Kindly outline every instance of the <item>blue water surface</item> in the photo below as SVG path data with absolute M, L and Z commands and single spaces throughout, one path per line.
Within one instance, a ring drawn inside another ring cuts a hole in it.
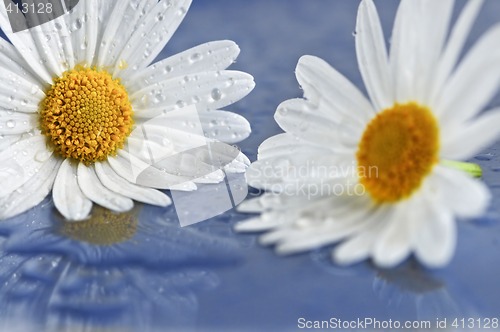
M 371 318 L 381 321 L 431 321 L 447 318 L 450 325 L 453 319 L 483 318 L 481 322 L 500 317 L 500 207 L 500 143 L 474 158 L 484 169 L 484 180 L 491 188 L 494 198 L 488 213 L 478 220 L 459 221 L 458 245 L 453 261 L 444 269 L 428 270 L 411 259 L 393 270 L 380 270 L 367 261 L 347 268 L 335 266 L 329 259 L 330 247 L 288 257 L 277 256 L 271 248 L 259 246 L 256 235 L 234 234 L 233 225 L 248 216 L 231 211 L 205 222 L 183 228 L 179 226 L 174 207 L 164 208 L 141 206 L 133 212 L 137 222 L 126 242 L 103 246 L 88 240 L 68 235 L 49 198 L 33 210 L 0 224 L 0 331 L 108 331 L 155 331 L 176 330 L 221 331 L 225 330 L 282 331 L 299 330 L 298 320 L 353 320 Z M 247 98 L 226 108 L 243 115 L 252 123 L 253 134 L 238 146 L 254 161 L 258 144 L 281 131 L 273 119 L 274 110 L 283 100 L 303 96 L 294 75 L 297 60 L 304 54 L 320 56 L 338 69 L 364 91 L 355 56 L 353 33 L 359 1 L 343 0 L 194 0 L 187 17 L 159 58 L 163 58 L 207 41 L 229 39 L 239 43 L 242 54 L 231 68 L 252 73 L 258 86 Z M 500 1 L 488 0 L 485 5 L 467 43 L 467 50 L 488 27 L 500 21 Z M 398 0 L 377 1 L 388 41 Z M 489 106 L 500 106 L 500 95 Z M 465 2 L 458 1 L 455 17 Z

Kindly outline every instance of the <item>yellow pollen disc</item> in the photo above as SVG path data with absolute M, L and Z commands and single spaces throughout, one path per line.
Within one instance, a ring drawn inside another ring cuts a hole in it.
M 109 210 L 96 205 L 92 212 L 92 216 L 87 220 L 77 222 L 61 221 L 60 233 L 65 236 L 72 239 L 98 245 L 110 245 L 127 241 L 135 235 L 137 230 L 139 208 L 135 208 L 128 212 L 118 214 Z
M 363 135 L 357 151 L 358 173 L 360 181 L 375 202 L 380 203 L 389 203 L 398 201 L 408 197 L 419 188 L 423 180 L 431 171 L 438 160 L 439 138 L 439 131 L 437 121 L 429 109 L 412 102 L 405 104 L 396 104 L 392 107 L 381 112 L 368 124 Z
M 55 152 L 65 158 L 71 158 L 89 164 L 105 160 L 110 155 L 114 155 L 118 149 L 122 148 L 125 141 L 132 129 L 133 121 L 133 111 L 127 92 L 117 79 L 113 79 L 108 72 L 85 68 L 77 68 L 66 72 L 53 83 L 41 105 L 41 130 L 48 137 Z

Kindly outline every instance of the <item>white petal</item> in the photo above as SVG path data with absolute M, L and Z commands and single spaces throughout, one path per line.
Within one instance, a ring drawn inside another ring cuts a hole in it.
M 436 65 L 442 50 L 452 12 L 454 1 L 450 0 L 441 1 L 424 0 L 420 1 L 402 1 L 397 12 L 393 30 L 390 57 L 396 101 L 407 102 L 413 100 L 417 100 L 427 103 L 430 96 L 430 86 Z
M 281 224 L 278 220 L 278 222 L 270 222 L 259 217 L 254 217 L 256 218 L 251 218 L 239 223 L 235 225 L 235 230 L 238 232 L 259 232 L 268 230 L 280 225 Z M 275 221 L 278 219 L 274 219 Z
M 436 111 L 440 120 L 448 125 L 460 123 L 468 120 L 478 114 L 488 103 L 497 91 L 500 81 L 500 51 L 497 47 L 500 36 L 500 25 L 497 25 L 485 34 L 480 39 L 467 54 L 446 85 L 443 91 L 441 98 L 437 101 Z
M 98 18 L 100 6 L 98 0 L 81 0 L 78 4 L 72 11 L 70 15 L 66 16 L 66 23 L 71 31 L 72 45 L 74 53 L 74 59 L 76 64 L 83 64 L 89 66 L 94 64 L 95 51 L 97 46 L 98 33 Z
M 33 36 L 29 30 L 24 30 L 19 32 L 13 33 L 7 14 L 5 6 L 0 6 L 0 26 L 2 30 L 13 44 L 18 53 L 31 68 L 34 73 L 39 76 L 42 81 L 47 84 L 52 84 L 52 76 L 57 74 L 48 71 L 49 67 L 42 64 L 47 61 L 46 57 L 39 53 L 44 51 L 40 50 L 37 42 L 41 36 Z
M 447 136 L 445 132 L 442 139 L 442 149 L 441 154 L 443 158 L 454 160 L 466 160 L 474 156 L 495 142 L 500 136 L 499 123 L 500 125 L 500 109 L 496 109 L 485 113 L 477 119 L 458 127 L 455 131 L 450 132 Z
M 30 113 L 34 113 L 38 112 L 40 101 L 46 96 L 43 92 L 43 84 L 36 75 L 31 73 L 31 68 L 25 62 L 14 48 L 7 42 L 0 37 L 0 76 L 2 79 L 0 82 L 0 109 Z
M 48 83 L 46 82 L 37 75 L 33 69 L 24 59 L 15 47 L 3 38 L 0 38 L 0 67 L 11 72 L 15 74 L 21 79 L 27 80 L 35 85 L 34 87 L 32 86 L 28 91 L 33 94 L 37 94 L 43 98 L 44 94 L 41 87 L 45 87 Z M 19 73 L 23 73 L 23 75 L 19 76 Z
M 313 56 L 303 56 L 299 60 L 296 70 L 297 79 L 304 91 L 304 96 L 312 103 L 331 110 L 331 116 L 338 122 L 343 122 L 346 118 L 363 126 L 375 115 L 374 111 L 370 103 L 354 85 L 342 75 L 321 59 Z
M 91 211 L 92 207 L 92 202 L 85 196 L 81 190 L 77 180 L 77 166 L 75 162 L 65 159 L 58 171 L 57 176 L 54 183 L 52 195 L 55 205 L 59 212 L 69 221 L 80 220 L 87 218 Z
M 25 133 L 33 130 L 38 127 L 39 123 L 39 114 L 30 114 L 8 111 L 0 110 L 0 135 L 16 135 Z
M 447 168 L 443 166 L 437 166 L 435 169 L 433 179 L 430 184 L 434 185 L 436 189 L 441 191 L 441 198 L 443 206 L 452 210 L 458 217 L 478 217 L 484 214 L 486 211 L 491 199 L 491 195 L 487 186 L 479 180 L 473 179 L 467 174 L 463 172 Z
M 60 164 L 61 162 L 57 159 L 50 157 L 42 166 L 39 170 L 39 172 L 23 185 L 9 195 L 0 198 L 0 220 L 9 218 L 24 212 L 40 203 L 50 192 Z
M 2 151 L 8 148 L 12 145 L 20 140 L 22 136 L 20 135 L 9 135 L 3 136 L 5 135 L 0 135 L 0 151 Z
M 270 240 L 271 236 L 275 235 L 279 232 L 283 232 L 279 237 L 275 237 L 272 242 L 278 241 L 276 251 L 281 254 L 290 254 L 312 249 L 328 244 L 332 244 L 365 228 L 371 220 L 370 216 L 374 211 L 368 206 L 360 206 L 359 209 L 349 211 L 347 214 L 337 216 L 330 221 L 327 220 L 319 221 L 319 226 L 296 230 L 290 230 L 286 229 L 277 231 L 273 233 L 269 233 L 261 237 L 261 242 L 266 242 Z
M 430 104 L 434 106 L 436 98 L 440 96 L 443 87 L 446 81 L 455 67 L 473 24 L 484 1 L 485 0 L 470 0 L 466 2 L 465 7 L 460 15 L 451 32 L 450 37 L 447 43 L 435 72 L 435 75 L 431 83 L 433 87 L 432 90 L 433 92 Z
M 419 210 L 422 211 L 422 218 L 419 222 L 418 231 L 414 236 L 415 244 L 415 255 L 422 263 L 430 267 L 440 267 L 446 265 L 452 258 L 456 244 L 456 225 L 453 216 L 449 210 L 441 206 L 439 202 L 432 199 L 432 195 L 428 192 L 424 193 L 424 202 Z
M 372 215 L 368 216 L 370 220 L 364 228 L 347 240 L 340 244 L 332 251 L 332 258 L 337 264 L 344 265 L 352 264 L 363 260 L 371 256 L 373 247 L 385 225 L 385 222 L 392 209 L 384 207 L 378 207 Z
M 167 206 L 171 204 L 170 198 L 165 194 L 157 190 L 136 185 L 129 182 L 118 175 L 106 161 L 101 163 L 96 163 L 95 166 L 96 173 L 103 185 L 110 189 L 110 190 L 137 201 L 159 206 Z
M 23 139 L 11 145 L 6 149 L 0 152 L 0 181 L 0 197 L 8 195 L 28 181 L 37 173 L 45 162 L 52 156 L 52 152 L 47 150 L 45 136 L 39 135 Z
M 175 76 L 183 76 L 208 71 L 217 71 L 224 70 L 232 64 L 240 52 L 239 48 L 234 42 L 226 40 L 210 42 L 197 46 L 172 56 L 153 64 L 142 71 L 138 71 L 125 80 L 124 83 L 130 91 L 136 91 Z
M 118 56 L 125 46 L 132 32 L 136 25 L 140 15 L 144 9 L 138 8 L 139 4 L 133 5 L 130 0 L 112 2 L 110 1 L 101 2 L 108 4 L 108 8 L 109 14 L 105 16 L 101 16 L 99 20 L 106 24 L 100 27 L 102 30 L 99 37 L 98 50 L 98 54 L 95 60 L 98 67 L 104 67 L 109 68 L 115 65 L 118 61 Z M 123 66 L 128 65 L 124 62 L 120 62 Z M 142 1 L 142 6 L 148 2 Z
M 360 4 L 358 12 L 355 38 L 356 44 L 356 52 L 359 66 L 365 85 L 376 110 L 382 110 L 392 106 L 394 102 L 392 87 L 392 80 L 387 51 L 381 24 L 376 8 L 372 0 L 365 0 Z
M 79 163 L 77 173 L 78 179 L 78 183 L 83 193 L 92 201 L 110 210 L 118 212 L 123 212 L 131 210 L 134 204 L 132 200 L 110 190 L 103 185 L 97 176 L 93 167 L 86 166 L 82 163 Z
M 204 112 L 198 112 L 204 133 L 209 137 L 228 143 L 236 143 L 241 141 L 249 136 L 251 132 L 250 123 L 243 117 L 235 113 L 224 111 L 206 111 Z
M 350 123 L 340 122 L 336 122 L 334 118 L 331 114 L 323 114 L 317 111 L 314 105 L 303 99 L 291 99 L 283 102 L 279 105 L 274 117 L 279 126 L 285 131 L 298 137 L 308 142 L 317 144 L 323 146 L 330 146 L 334 149 L 342 149 L 351 148 L 356 147 L 364 127 L 354 123 L 353 126 L 349 126 Z
M 184 17 L 191 3 L 191 0 L 178 0 L 173 2 L 163 1 L 157 2 L 139 21 L 137 26 L 132 30 L 127 43 L 130 47 L 124 47 L 119 57 L 120 60 L 116 64 L 114 76 L 119 76 L 124 78 L 139 69 L 146 68 L 158 55 L 177 29 Z M 120 61 L 134 65 L 123 70 Z M 119 31 L 120 34 L 127 33 L 124 31 Z
M 108 158 L 108 162 L 115 172 L 122 177 L 132 183 L 151 188 L 168 189 L 176 185 L 182 184 L 190 180 L 190 179 L 160 171 L 149 164 L 145 163 L 136 157 L 130 154 L 124 150 L 120 150 L 117 156 Z
M 418 97 L 411 94 L 415 92 L 414 85 L 414 70 L 416 59 L 414 52 L 418 49 L 418 29 L 415 28 L 418 18 L 415 1 L 401 1 L 399 5 L 394 23 L 391 40 L 390 57 L 390 63 L 393 75 L 394 95 L 396 101 L 405 102 L 412 98 Z
M 409 256 L 412 248 L 412 237 L 410 232 L 411 228 L 411 213 L 413 213 L 413 205 L 409 202 L 399 202 L 393 209 L 392 213 L 388 215 L 383 229 L 380 233 L 373 248 L 373 258 L 376 265 L 383 268 L 391 268 L 398 264 Z
M 295 153 L 299 153 L 303 151 L 307 151 L 316 150 L 317 155 L 329 154 L 333 152 L 329 147 L 313 144 L 294 136 L 290 134 L 285 133 L 283 134 L 279 134 L 271 137 L 262 142 L 258 148 L 258 160 L 264 160 L 270 158 L 280 157 L 285 157 Z
M 195 104 L 199 112 L 200 111 L 219 109 L 234 103 L 244 97 L 254 88 L 255 84 L 251 75 L 242 72 L 234 71 L 222 71 L 218 72 L 204 72 L 196 74 L 187 75 L 184 77 L 175 77 L 150 86 L 134 93 L 131 98 L 137 117 L 152 117 L 164 114 L 164 111 L 174 110 L 187 105 Z

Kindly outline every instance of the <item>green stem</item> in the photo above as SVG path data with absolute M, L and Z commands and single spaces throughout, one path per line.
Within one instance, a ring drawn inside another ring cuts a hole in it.
M 482 177 L 482 170 L 480 166 L 478 164 L 465 162 L 455 161 L 446 160 L 442 160 L 441 164 L 448 167 L 463 171 L 470 174 L 472 176 L 478 178 Z

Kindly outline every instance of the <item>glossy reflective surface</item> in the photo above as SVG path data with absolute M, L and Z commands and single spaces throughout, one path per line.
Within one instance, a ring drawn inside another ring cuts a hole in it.
M 256 236 L 235 234 L 231 226 L 247 216 L 231 211 L 211 220 L 180 229 L 174 206 L 166 209 L 144 206 L 121 218 L 130 225 L 127 229 L 111 228 L 94 235 L 85 230 L 65 229 L 50 200 L 22 215 L 0 224 L 0 330 L 93 331 L 107 330 L 116 331 L 211 330 L 296 330 L 301 317 L 307 320 L 352 319 L 369 317 L 381 320 L 428 320 L 435 323 L 436 318 L 499 318 L 500 229 L 500 143 L 474 158 L 484 168 L 484 180 L 491 188 L 494 198 L 488 214 L 477 220 L 459 222 L 459 239 L 455 257 L 448 267 L 429 271 L 412 260 L 393 270 L 379 270 L 367 262 L 342 269 L 329 261 L 329 247 L 290 257 L 278 257 L 271 249 L 259 246 Z M 295 64 L 301 55 L 310 54 L 322 57 L 352 80 L 357 86 L 362 87 L 355 57 L 353 32 L 358 1 L 330 0 L 195 0 L 186 18 L 161 58 L 210 40 L 231 39 L 238 43 L 242 51 L 234 68 L 254 74 L 257 85 L 253 93 L 228 109 L 246 116 L 252 124 L 253 134 L 239 146 L 254 161 L 257 147 L 266 138 L 281 131 L 272 119 L 276 106 L 286 99 L 302 96 L 294 75 Z M 490 26 L 499 21 L 500 2 L 487 0 L 466 48 Z M 398 0 L 377 1 L 387 38 L 390 32 Z M 496 96 L 491 106 L 500 106 L 500 97 Z M 458 1 L 457 13 L 465 1 Z

